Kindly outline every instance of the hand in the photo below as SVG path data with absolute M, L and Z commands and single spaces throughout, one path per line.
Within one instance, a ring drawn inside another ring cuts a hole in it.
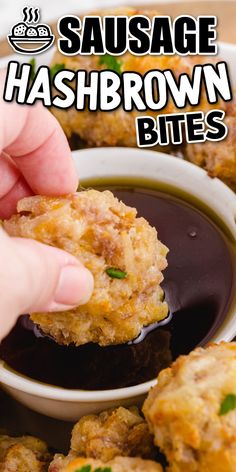
M 17 201 L 21 198 L 34 194 L 51 195 L 61 195 L 76 191 L 78 180 L 68 144 L 65 136 L 58 123 L 51 113 L 39 104 L 32 106 L 19 105 L 15 103 L 7 103 L 0 99 L 0 219 L 8 218 L 15 212 Z M 76 258 L 62 250 L 45 245 L 29 239 L 19 238 L 11 238 L 0 228 L 0 338 L 4 337 L 15 322 L 19 314 L 37 311 L 59 311 L 68 309 L 87 302 L 91 295 L 93 287 L 93 278 L 91 274 Z M 0 72 L 0 96 L 2 97 L 5 78 L 5 73 Z

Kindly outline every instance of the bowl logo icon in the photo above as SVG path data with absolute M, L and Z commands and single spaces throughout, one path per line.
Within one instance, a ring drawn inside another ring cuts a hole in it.
M 13 26 L 11 32 L 7 38 L 9 43 L 14 50 L 19 53 L 24 54 L 38 54 L 46 50 L 54 43 L 55 37 L 52 33 L 51 28 L 47 24 L 39 23 L 40 19 L 40 12 L 39 8 L 25 7 L 23 9 L 23 21 L 18 23 Z

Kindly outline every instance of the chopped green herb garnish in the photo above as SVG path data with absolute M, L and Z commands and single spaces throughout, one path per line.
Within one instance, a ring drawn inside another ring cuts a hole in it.
M 78 468 L 75 472 L 92 472 L 92 468 L 91 465 L 86 465 L 82 466 L 79 470 Z M 109 467 L 101 467 L 94 469 L 94 472 L 112 472 L 112 469 Z
M 123 73 L 122 72 L 122 63 L 120 60 L 113 56 L 108 54 L 104 54 L 106 55 L 101 56 L 99 62 L 100 65 L 104 65 L 107 66 L 108 69 L 116 72 L 119 74 Z
M 31 66 L 30 80 L 33 81 L 35 77 L 36 71 L 36 62 L 35 58 L 32 58 L 29 62 L 29 63 Z
M 82 466 L 80 469 L 76 469 L 75 472 L 91 472 L 92 470 L 91 465 L 86 465 Z
M 110 267 L 106 269 L 107 276 L 108 275 L 112 278 L 123 279 L 127 277 L 127 273 L 117 268 Z
M 58 72 L 64 69 L 65 68 L 65 64 L 61 63 L 60 63 L 53 65 L 50 69 L 50 73 L 51 79 L 53 79 L 57 72 Z
M 96 472 L 112 472 L 112 469 L 110 467 L 106 467 L 102 468 L 100 467 L 98 468 L 97 468 L 93 471 Z
M 226 414 L 232 410 L 234 410 L 236 407 L 236 395 L 234 394 L 228 394 L 224 399 L 221 404 L 220 408 L 219 415 L 222 415 L 221 416 Z

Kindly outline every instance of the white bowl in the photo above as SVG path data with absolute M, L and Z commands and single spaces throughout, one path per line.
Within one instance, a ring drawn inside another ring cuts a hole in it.
M 204 170 L 182 160 L 168 155 L 151 151 L 125 148 L 99 148 L 89 150 L 77 151 L 73 153 L 74 158 L 81 182 L 87 179 L 96 179 L 98 183 L 100 178 L 107 177 L 119 177 L 143 178 L 180 188 L 193 197 L 201 201 L 217 214 L 227 228 L 233 239 L 236 243 L 236 228 L 235 224 L 236 208 L 236 196 L 227 186 L 217 179 L 211 179 Z M 0 380 L 4 389 L 16 399 L 28 407 L 36 411 L 55 418 L 66 420 L 76 421 L 82 415 L 101 411 L 114 406 L 137 404 L 142 402 L 149 389 L 155 383 L 155 379 L 133 387 L 102 391 L 69 390 L 48 385 L 29 379 L 10 370 L 4 363 L 0 363 Z M 236 304 L 234 300 L 227 316 L 212 339 L 215 342 L 232 340 L 236 333 Z

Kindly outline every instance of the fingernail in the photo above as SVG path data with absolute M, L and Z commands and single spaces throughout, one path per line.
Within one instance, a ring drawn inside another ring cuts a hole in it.
M 48 308 L 48 311 L 59 309 L 59 310 L 69 308 L 67 307 L 82 305 L 88 302 L 93 290 L 93 277 L 91 273 L 85 267 L 81 266 L 77 266 L 67 265 L 61 269 L 58 284 L 56 290 L 54 294 L 54 299 Z

